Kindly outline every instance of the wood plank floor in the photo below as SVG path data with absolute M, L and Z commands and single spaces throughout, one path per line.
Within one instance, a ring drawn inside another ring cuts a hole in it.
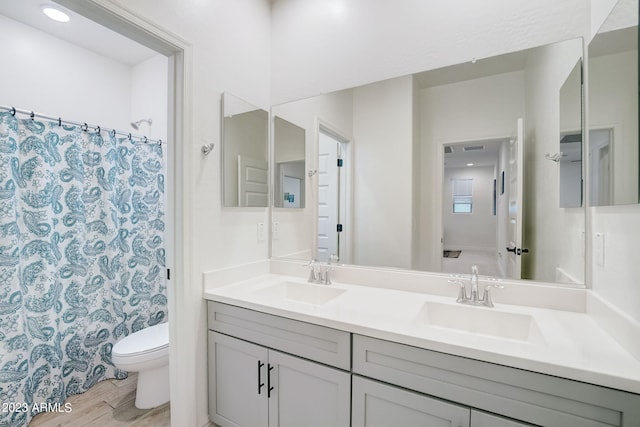
M 150 426 L 157 427 L 170 427 L 170 408 L 169 403 L 149 410 L 141 410 L 134 406 L 136 389 L 137 373 L 130 373 L 128 378 L 124 380 L 106 380 L 97 384 L 85 393 L 68 397 L 65 403 L 71 403 L 71 413 L 43 413 L 35 416 L 28 427 L 78 427 L 89 426 L 112 427 L 134 427 Z

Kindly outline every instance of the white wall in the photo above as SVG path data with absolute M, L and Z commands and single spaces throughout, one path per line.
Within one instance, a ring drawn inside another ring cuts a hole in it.
M 377 0 L 373 3 L 369 0 L 275 0 L 272 9 L 272 99 L 277 103 L 351 87 L 426 70 L 509 52 L 583 35 L 588 32 L 591 17 L 588 3 L 581 0 L 538 0 L 534 2 L 526 0 L 458 0 L 453 8 L 449 2 L 414 0 Z
M 523 277 L 552 282 L 556 281 L 556 267 L 561 266 L 566 273 L 580 282 L 584 282 L 584 212 L 582 208 L 564 209 L 559 208 L 559 163 L 545 159 L 545 154 L 559 151 L 560 108 L 559 95 L 561 87 L 573 69 L 582 53 L 582 40 L 570 40 L 565 42 L 542 47 L 532 52 L 527 58 L 526 75 L 525 154 L 525 173 L 524 232 L 523 245 L 531 251 L 523 260 Z
M 604 265 L 598 264 L 594 250 L 591 258 L 592 289 L 636 320 L 640 322 L 640 287 L 637 282 L 640 275 L 640 265 L 637 261 L 637 238 L 640 234 L 640 204 L 590 208 L 592 243 L 595 243 L 595 233 L 604 234 Z M 629 139 L 635 141 L 630 147 L 625 146 L 623 152 L 630 158 L 637 155 L 637 143 L 638 139 L 637 128 L 633 132 L 630 124 L 632 120 L 637 125 L 637 91 L 630 88 L 637 88 L 637 75 L 633 74 L 637 69 L 637 54 L 623 53 L 607 57 L 589 58 L 588 80 L 589 94 L 589 128 L 616 123 L 620 128 L 627 129 L 626 134 L 632 133 Z M 638 13 L 637 2 L 630 0 L 621 0 L 612 13 L 612 19 L 606 21 L 605 29 L 624 28 L 638 23 Z M 627 100 L 626 107 L 615 106 L 607 96 L 606 91 Z M 617 70 L 605 71 L 605 62 L 613 65 L 617 64 Z M 631 180 L 624 185 L 629 187 L 635 180 Z M 607 88 L 601 86 L 606 81 Z M 606 79 L 604 73 L 610 74 Z
M 496 252 L 497 217 L 493 213 L 493 184 L 495 167 L 446 168 L 444 176 L 443 205 L 444 250 L 478 250 Z M 452 183 L 453 179 L 472 179 L 472 192 L 473 202 L 472 213 L 453 213 L 452 204 Z
M 127 131 L 131 129 L 129 124 L 131 113 L 131 67 L 56 38 L 0 15 L 0 46 L 4 58 L 0 70 L 0 104 L 34 111 L 39 113 L 72 121 Z
M 167 126 L 168 114 L 167 110 L 168 90 L 168 58 L 162 55 L 157 55 L 137 65 L 132 68 L 131 87 L 130 95 L 131 99 L 131 112 L 130 121 L 134 122 L 143 119 L 152 119 L 151 127 L 145 123 L 141 124 L 138 131 L 128 127 L 133 134 L 145 135 L 152 139 L 161 139 L 167 142 Z
M 412 159 L 414 126 L 413 121 L 413 78 L 409 76 L 394 79 L 355 88 L 353 100 L 354 172 L 355 172 L 353 206 L 357 219 L 354 224 L 353 264 L 411 268 L 412 255 L 413 163 Z M 392 245 L 393 251 L 381 250 Z
M 182 38 L 191 46 L 189 85 L 186 100 L 193 122 L 184 124 L 191 129 L 192 140 L 182 142 L 186 155 L 185 166 L 187 173 L 185 185 L 192 189 L 193 205 L 178 207 L 191 215 L 192 239 L 186 241 L 187 251 L 193 255 L 189 265 L 190 279 L 185 283 L 174 283 L 175 293 L 181 302 L 173 316 L 181 333 L 175 337 L 179 350 L 171 362 L 177 366 L 178 375 L 174 378 L 172 396 L 177 398 L 172 401 L 172 424 L 188 426 L 200 426 L 207 423 L 207 370 L 206 305 L 202 297 L 202 273 L 217 268 L 264 259 L 268 256 L 268 241 L 257 241 L 257 222 L 268 222 L 267 208 L 221 208 L 220 139 L 220 96 L 223 91 L 228 91 L 263 109 L 270 107 L 270 3 L 266 0 L 248 0 L 236 1 L 214 0 L 209 1 L 141 0 L 133 2 L 126 0 L 112 0 L 113 3 Z M 210 156 L 201 156 L 200 147 L 209 142 L 216 142 L 216 147 Z

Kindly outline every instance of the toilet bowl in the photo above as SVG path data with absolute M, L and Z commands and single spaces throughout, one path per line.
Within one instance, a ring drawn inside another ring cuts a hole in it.
M 159 406 L 169 401 L 169 340 L 168 323 L 162 323 L 138 331 L 129 335 L 116 343 L 112 350 L 112 362 L 119 369 L 129 372 L 138 372 L 135 406 L 140 409 L 147 409 Z

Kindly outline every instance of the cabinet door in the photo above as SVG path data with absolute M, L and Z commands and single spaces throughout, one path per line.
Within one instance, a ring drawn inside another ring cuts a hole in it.
M 533 427 L 531 424 L 523 423 L 511 420 L 505 418 L 474 410 L 471 410 L 471 427 Z
M 266 381 L 268 352 L 265 348 L 224 335 L 209 331 L 209 412 L 211 420 L 222 427 L 268 427 L 268 407 Z
M 350 373 L 275 351 L 269 351 L 269 364 L 272 368 L 268 382 L 273 389 L 270 394 L 269 405 L 269 426 L 277 427 L 350 427 Z
M 470 422 L 470 409 L 392 386 L 353 375 L 352 392 L 353 403 L 352 407 L 353 427 L 393 427 L 397 426 L 454 427 L 468 427 Z
M 522 423 L 518 421 L 509 420 L 509 419 L 500 417 L 496 415 L 486 414 L 488 413 L 472 410 L 471 413 L 471 427 L 533 427 L 533 424 Z

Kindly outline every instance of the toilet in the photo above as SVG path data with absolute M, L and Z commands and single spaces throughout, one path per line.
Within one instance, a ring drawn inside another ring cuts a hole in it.
M 169 336 L 168 323 L 164 322 L 138 331 L 127 336 L 115 344 L 112 350 L 112 362 L 118 369 L 129 372 L 138 372 L 135 406 L 140 409 L 150 409 L 161 405 L 169 401 Z

